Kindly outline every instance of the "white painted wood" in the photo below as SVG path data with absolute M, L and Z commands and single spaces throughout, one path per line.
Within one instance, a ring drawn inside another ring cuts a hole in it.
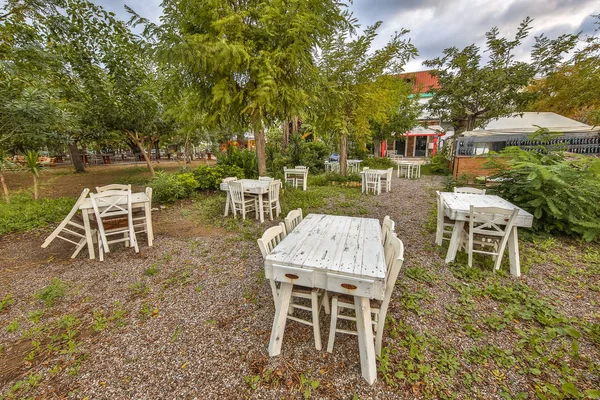
M 262 196 L 250 196 L 246 197 L 245 195 L 243 182 L 239 181 L 233 181 L 228 183 L 229 187 L 229 191 L 233 207 L 233 214 L 235 219 L 237 211 L 241 214 L 243 219 L 246 219 L 246 213 L 250 211 L 255 211 L 257 220 L 260 212 L 261 222 L 263 222 L 262 203 Z M 260 210 L 258 207 L 260 201 Z
M 387 273 L 381 240 L 381 228 L 378 220 L 374 219 L 327 215 L 309 214 L 265 258 L 265 272 L 267 279 L 272 279 L 280 267 L 294 267 L 299 276 L 302 270 L 312 271 L 313 287 L 326 290 L 332 285 L 339 286 L 344 282 L 357 284 L 363 294 L 369 293 L 370 298 L 383 300 L 385 295 Z M 361 314 L 361 323 L 370 328 L 360 331 L 361 367 L 365 378 L 371 384 L 375 379 L 375 345 L 373 338 L 371 315 L 370 308 Z M 279 354 L 283 337 L 280 306 L 277 306 L 269 349 L 270 356 Z M 369 297 L 355 296 L 361 305 L 369 307 Z M 289 283 L 281 283 L 279 302 L 288 311 L 290 304 L 282 304 L 281 288 Z
M 298 209 L 290 211 L 284 219 L 285 227 L 286 225 L 286 231 L 289 233 L 295 229 L 298 224 L 302 221 L 303 217 L 303 213 L 301 208 L 298 208 Z
M 520 268 L 519 247 L 518 242 L 518 238 L 517 227 L 513 226 L 511 233 L 508 239 L 509 254 L 511 275 L 517 277 L 521 277 Z
M 273 209 L 277 210 L 276 211 L 276 216 L 279 217 L 280 207 L 279 197 L 280 193 L 281 185 L 281 180 L 270 180 L 269 183 L 268 193 L 265 195 L 258 195 L 262 197 L 264 196 L 268 197 L 262 201 L 267 203 L 263 207 L 263 213 L 265 208 L 269 213 L 270 220 L 273 220 Z
M 391 192 L 391 184 L 393 173 L 393 168 L 389 168 L 388 170 L 387 168 L 387 174 L 381 177 L 381 181 L 382 187 L 386 188 L 386 192 Z
M 382 170 L 368 169 L 360 172 L 362 176 L 362 181 L 363 193 L 369 193 L 369 191 L 373 191 L 373 193 L 378 195 L 381 194 L 381 179 L 386 176 L 387 176 L 388 170 Z
M 454 189 L 454 193 L 458 193 L 477 194 L 486 194 L 486 189 L 482 189 L 469 187 L 455 187 Z
M 228 216 L 228 213 L 231 206 L 231 197 L 228 188 L 228 184 L 229 182 L 237 180 L 237 177 L 226 177 L 228 178 L 223 178 L 220 187 L 221 190 L 225 190 L 227 195 L 226 199 L 226 203 L 225 207 L 224 216 Z M 233 214 L 233 207 L 231 210 Z
M 99 187 L 96 187 L 97 194 L 98 193 L 110 190 L 120 190 L 124 191 L 131 190 L 131 185 L 129 184 L 111 184 L 103 186 Z
M 270 357 L 280 355 L 287 318 L 288 310 L 290 303 L 293 285 L 290 283 L 282 283 L 278 293 L 278 299 L 271 334 L 268 350 Z
M 297 188 L 300 183 L 304 191 L 308 190 L 307 189 L 307 183 L 309 168 L 302 166 L 296 166 L 294 169 L 290 168 L 284 167 L 284 181 L 290 184 L 294 187 Z
M 444 240 L 450 240 L 452 235 L 454 226 L 454 222 L 450 218 L 445 216 L 444 210 L 444 206 L 443 195 L 438 191 L 436 191 L 437 209 L 437 216 L 436 239 L 436 244 L 441 246 Z
M 375 349 L 373 343 L 373 334 L 371 326 L 371 315 L 369 299 L 367 298 L 354 296 L 356 311 L 356 319 L 361 365 L 361 372 L 363 377 L 369 384 L 373 384 L 376 379 L 376 364 Z
M 374 281 L 368 279 L 352 277 L 330 273 L 327 276 L 328 291 L 354 296 L 358 296 L 372 298 L 373 296 L 372 290 Z
M 446 258 L 446 263 L 454 261 L 458 248 L 460 244 L 461 236 L 465 221 L 469 221 L 470 207 L 471 205 L 478 208 L 493 207 L 507 209 L 511 210 L 515 209 L 519 210 L 514 222 L 512 230 L 516 232 L 516 227 L 531 227 L 533 222 L 533 215 L 505 200 L 498 196 L 494 195 L 467 194 L 461 193 L 443 192 L 444 208 L 445 215 L 456 221 L 453 233 Z M 509 256 L 512 256 L 511 261 L 511 273 L 514 277 L 520 275 L 520 271 L 518 258 L 518 243 L 514 243 L 514 239 L 508 241 L 509 249 Z M 510 249 L 516 249 L 516 252 Z
M 278 266 L 273 269 L 273 281 L 282 283 L 280 282 L 290 283 L 294 285 L 298 285 L 313 288 L 313 270 L 292 267 L 286 266 Z

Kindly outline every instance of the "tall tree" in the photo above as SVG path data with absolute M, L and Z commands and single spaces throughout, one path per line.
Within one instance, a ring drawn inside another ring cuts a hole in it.
M 558 68 L 549 71 L 542 77 L 532 82 L 529 90 L 537 95 L 529 109 L 533 111 L 551 111 L 589 124 L 600 125 L 600 14 L 594 15 L 596 27 L 594 34 L 587 37 L 582 46 L 575 54 L 573 58 L 564 63 L 560 64 Z M 542 44 L 550 43 L 547 38 L 543 38 Z M 538 51 L 543 52 L 547 46 L 543 46 Z
M 307 104 L 307 97 L 299 94 L 306 90 L 302 84 L 315 74 L 312 53 L 324 38 L 336 29 L 348 26 L 347 14 L 336 0 L 279 0 L 267 2 L 259 0 L 164 0 L 163 26 L 158 29 L 158 54 L 169 74 L 174 87 L 178 87 L 182 96 L 189 96 L 191 92 L 197 100 L 198 110 L 204 111 L 213 125 L 218 125 L 226 120 L 238 120 L 239 124 L 251 127 L 255 137 L 259 174 L 266 174 L 264 129 L 279 116 L 281 121 L 293 115 L 298 105 Z
M 339 32 L 329 37 L 328 41 L 324 43 L 318 59 L 318 65 L 322 74 L 319 100 L 316 106 L 317 126 L 324 131 L 330 130 L 335 132 L 340 141 L 340 173 L 345 175 L 349 135 L 355 142 L 363 145 L 372 135 L 371 122 L 386 124 L 393 111 L 398 109 L 411 92 L 410 85 L 393 75 L 400 72 L 408 60 L 417 54 L 416 48 L 403 36 L 409 32 L 405 30 L 396 33 L 384 47 L 372 52 L 371 48 L 381 22 L 365 29 L 363 34 L 350 41 L 345 32 Z
M 438 77 L 440 88 L 432 90 L 434 96 L 428 105 L 429 110 L 443 120 L 451 122 L 456 132 L 468 131 L 484 124 L 490 120 L 524 110 L 527 104 L 532 98 L 533 93 L 523 90 L 538 72 L 552 67 L 564 52 L 570 49 L 573 38 L 569 35 L 560 40 L 541 43 L 542 37 L 537 37 L 536 42 L 539 51 L 532 52 L 533 63 L 515 61 L 515 52 L 530 33 L 532 20 L 528 17 L 521 22 L 512 40 L 500 36 L 499 30 L 495 27 L 486 33 L 486 51 L 489 60 L 483 65 L 480 48 L 473 44 L 461 50 L 454 47 L 443 50 L 443 56 L 425 61 L 424 65 L 433 69 L 431 74 Z

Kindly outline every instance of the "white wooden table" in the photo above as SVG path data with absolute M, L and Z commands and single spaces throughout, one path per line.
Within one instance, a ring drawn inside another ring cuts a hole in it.
M 400 177 L 406 168 L 406 173 L 405 175 L 408 179 L 412 179 L 413 177 L 420 178 L 421 172 L 421 163 L 403 161 L 398 162 L 397 177 Z
M 260 222 L 264 223 L 263 195 L 269 193 L 269 188 L 270 182 L 250 179 L 241 179 L 234 182 L 242 183 L 244 190 L 245 194 L 257 195 L 259 204 L 259 212 Z M 220 184 L 220 189 L 227 192 L 227 197 L 225 209 L 224 216 L 227 216 L 229 211 L 230 205 L 233 213 L 233 206 L 230 195 L 228 183 L 224 182 Z
M 284 171 L 284 182 L 287 182 L 288 178 L 288 176 L 295 176 L 302 175 L 303 177 L 303 190 L 306 191 L 307 189 L 307 184 L 308 168 L 304 169 L 290 168 L 285 168 Z
M 148 246 L 152 246 L 153 237 L 153 232 L 151 212 L 151 201 L 144 191 L 139 193 L 132 193 L 131 198 L 131 203 L 132 209 L 139 208 L 144 208 L 146 220 L 146 226 Z M 92 233 L 89 216 L 94 214 L 92 202 L 90 198 L 86 198 L 81 204 L 79 208 L 82 212 L 82 214 L 90 259 L 95 259 L 95 252 L 92 237 Z M 124 200 L 118 204 L 125 204 L 127 200 L 123 199 Z
M 461 234 L 470 214 L 470 206 L 479 207 L 498 207 L 511 210 L 518 208 L 519 212 L 509 237 L 508 244 L 511 276 L 520 277 L 520 265 L 517 227 L 531 227 L 533 223 L 533 215 L 496 195 L 465 194 L 461 193 L 443 192 L 444 209 L 445 215 L 455 221 L 453 232 L 445 261 L 447 263 L 454 261 L 460 242 Z
M 387 176 L 387 170 L 369 169 L 368 170 L 364 170 L 360 172 L 362 180 L 362 186 L 361 190 L 363 194 L 364 193 L 366 189 L 366 178 L 365 174 L 366 172 L 377 173 L 380 177 L 380 179 Z
M 362 160 L 354 159 L 350 159 L 352 160 L 347 160 L 347 165 L 350 172 L 359 172 L 361 161 L 362 163 Z
M 371 385 L 376 379 L 376 361 L 371 318 L 370 299 L 384 299 L 386 271 L 383 247 L 381 243 L 381 228 L 378 219 L 314 214 L 309 214 L 304 219 L 265 259 L 265 274 L 267 279 L 272 279 L 281 283 L 269 346 L 269 356 L 280 355 L 293 284 L 324 289 L 328 291 L 352 295 L 356 306 L 356 314 L 362 375 Z

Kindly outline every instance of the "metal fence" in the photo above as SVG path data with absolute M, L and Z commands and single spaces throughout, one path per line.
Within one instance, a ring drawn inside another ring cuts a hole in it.
M 505 135 L 474 137 L 459 137 L 455 146 L 457 156 L 472 156 L 489 153 L 491 151 L 498 152 L 509 146 L 515 146 L 526 151 L 542 152 L 555 151 L 563 151 L 580 154 L 600 154 L 600 136 L 596 134 L 592 136 L 588 135 L 584 136 L 580 135 L 567 135 L 559 137 L 553 137 L 546 140 L 532 139 L 524 135 Z

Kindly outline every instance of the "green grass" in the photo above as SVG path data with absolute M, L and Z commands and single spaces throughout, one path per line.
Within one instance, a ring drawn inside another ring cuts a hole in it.
M 10 205 L 0 200 L 0 235 L 12 232 L 18 232 L 30 230 L 46 226 L 49 224 L 59 222 L 68 214 L 75 202 L 75 198 L 62 198 L 52 199 L 44 198 L 34 201 L 28 193 L 19 193 L 11 196 L 11 201 Z
M 65 282 L 57 278 L 52 278 L 51 283 L 37 292 L 35 296 L 37 299 L 42 301 L 48 306 L 52 306 L 56 300 L 62 297 L 66 294 L 67 286 Z

